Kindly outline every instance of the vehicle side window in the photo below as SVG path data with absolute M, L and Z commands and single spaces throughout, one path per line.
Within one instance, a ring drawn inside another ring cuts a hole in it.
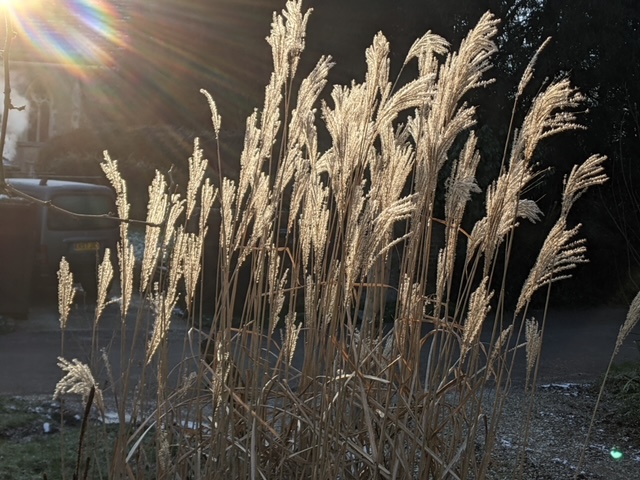
M 84 194 L 62 194 L 54 196 L 51 200 L 52 204 L 65 210 L 75 213 L 93 215 L 104 215 L 115 211 L 115 206 L 112 198 L 107 195 L 94 194 L 90 195 Z M 48 228 L 52 230 L 86 230 L 109 229 L 116 227 L 116 221 L 102 218 L 85 218 L 75 217 L 49 208 L 47 223 Z

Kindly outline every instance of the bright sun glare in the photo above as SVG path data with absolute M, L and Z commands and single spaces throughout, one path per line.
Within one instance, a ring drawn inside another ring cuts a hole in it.
M 0 0 L 0 31 L 2 22 L 2 10 L 10 12 L 13 29 L 17 34 L 24 48 L 31 52 L 37 52 L 51 61 L 64 64 L 68 66 L 86 63 L 109 65 L 113 63 L 113 51 L 124 46 L 125 37 L 121 35 L 117 27 L 123 19 L 122 12 L 107 0 L 62 0 L 55 2 L 48 0 Z
M 4 10 L 4 9 L 8 9 L 15 13 L 23 13 L 29 11 L 36 11 L 40 8 L 43 8 L 43 4 L 42 0 L 0 0 L 0 8 Z
M 18 7 L 19 6 L 27 6 L 33 2 L 29 0 L 0 0 L 0 6 L 4 7 L 6 6 L 10 6 L 14 9 Z

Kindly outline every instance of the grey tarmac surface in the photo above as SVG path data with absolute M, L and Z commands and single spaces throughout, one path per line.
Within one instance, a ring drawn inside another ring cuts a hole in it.
M 57 382 L 64 374 L 57 364 L 60 356 L 68 360 L 75 359 L 89 363 L 93 339 L 94 305 L 73 305 L 63 337 L 61 331 L 58 312 L 55 304 L 31 306 L 28 319 L 0 319 L 0 394 L 28 395 L 53 393 Z M 108 305 L 98 325 L 95 343 L 107 352 L 114 372 L 119 372 L 122 360 L 134 364 L 133 372 L 139 371 L 143 361 L 145 349 L 151 334 L 151 318 L 144 320 L 148 325 L 145 331 L 134 333 L 136 309 L 132 308 L 124 327 L 126 342 L 121 342 L 123 329 L 120 319 L 119 304 Z M 170 357 L 169 364 L 176 365 L 184 358 L 194 356 L 184 350 L 185 344 L 186 322 L 180 318 L 173 322 L 168 336 Z M 93 372 L 99 382 L 104 382 L 107 377 L 106 371 Z
M 626 317 L 626 308 L 596 308 L 585 310 L 556 310 L 550 313 L 547 322 L 542 355 L 539 383 L 588 383 L 597 379 L 606 369 L 619 329 Z M 62 341 L 56 304 L 32 306 L 28 319 L 21 320 L 0 319 L 0 394 L 27 395 L 52 393 L 58 380 L 62 377 L 62 372 L 57 365 L 57 359 L 61 354 Z M 98 343 L 108 349 L 111 360 L 117 370 L 121 359 L 141 366 L 149 333 L 142 332 L 133 348 L 128 340 L 124 346 L 126 353 L 122 355 L 120 336 L 121 328 L 118 305 L 110 305 L 99 325 Z M 78 305 L 73 308 L 64 337 L 64 357 L 68 359 L 76 358 L 85 362 L 89 360 L 92 338 L 93 307 Z M 170 365 L 176 365 L 184 358 L 193 357 L 193 348 L 185 339 L 187 327 L 185 320 L 178 318 L 173 321 L 169 339 Z M 616 358 L 616 363 L 640 360 L 640 353 L 635 343 L 640 336 L 632 332 Z M 125 326 L 128 338 L 132 338 L 134 319 L 130 318 Z M 517 365 L 514 377 L 514 385 L 518 385 L 524 367 Z M 488 325 L 483 334 L 485 340 L 489 337 Z M 295 357 L 300 357 L 302 353 L 299 348 Z M 534 314 L 537 319 L 542 319 L 540 314 Z

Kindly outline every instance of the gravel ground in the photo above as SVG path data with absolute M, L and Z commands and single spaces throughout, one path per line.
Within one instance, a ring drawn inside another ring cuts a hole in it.
M 614 414 L 617 410 L 616 399 L 606 393 L 601 402 L 582 465 L 578 468 L 580 454 L 584 445 L 598 391 L 593 386 L 582 384 L 547 384 L 538 389 L 533 410 L 530 439 L 527 444 L 523 445 L 522 435 L 529 397 L 521 391 L 512 392 L 504 413 L 490 478 L 508 480 L 519 477 L 514 473 L 515 462 L 525 447 L 523 479 L 557 480 L 568 479 L 591 479 L 621 480 L 640 479 L 640 431 L 623 423 L 619 415 Z M 614 448 L 622 452 L 624 456 L 616 461 L 610 453 Z
M 621 423 L 616 411 L 616 399 L 605 394 L 581 468 L 577 467 L 597 395 L 595 388 L 587 384 L 544 384 L 538 389 L 532 417 L 531 432 L 527 445 L 523 445 L 522 434 L 529 396 L 521 390 L 514 389 L 506 405 L 494 455 L 488 478 L 492 480 L 511 480 L 516 478 L 541 480 L 586 479 L 619 480 L 640 479 L 640 431 Z M 56 421 L 60 412 L 49 396 L 38 395 L 19 398 L 21 404 L 31 412 L 40 412 L 42 417 L 29 426 L 23 426 L 11 432 L 0 432 L 0 436 L 15 441 L 27 441 L 35 435 L 44 435 L 43 426 L 45 422 L 51 425 L 51 431 L 57 431 Z M 83 407 L 77 402 L 70 401 L 67 405 L 66 418 L 70 424 L 78 424 Z M 524 448 L 524 458 L 522 474 L 518 474 L 517 460 Z M 610 454 L 613 447 L 623 452 L 623 457 L 615 461 Z

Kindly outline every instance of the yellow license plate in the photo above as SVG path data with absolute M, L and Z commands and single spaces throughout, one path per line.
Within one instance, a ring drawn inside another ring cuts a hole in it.
M 98 242 L 77 242 L 79 243 L 75 243 L 73 247 L 74 251 L 96 251 L 100 249 L 100 243 Z

